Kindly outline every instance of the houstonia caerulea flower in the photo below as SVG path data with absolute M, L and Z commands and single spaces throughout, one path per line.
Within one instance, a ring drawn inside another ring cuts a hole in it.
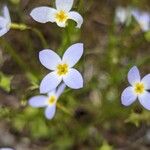
M 128 80 L 130 84 L 130 86 L 126 88 L 123 92 L 121 96 L 121 100 L 123 105 L 128 106 L 134 102 L 138 97 L 139 101 L 143 107 L 149 110 L 150 110 L 150 92 L 147 90 L 150 90 L 150 74 L 147 75 L 142 78 L 144 79 L 141 79 L 139 71 L 137 67 L 135 66 L 133 67 L 132 67 L 128 73 Z
M 3 11 L 3 16 L 0 16 L 0 37 L 7 33 L 10 29 L 11 21 L 11 20 L 8 8 L 6 7 L 8 6 L 4 6 L 3 9 L 2 13 Z
M 126 8 L 120 6 L 116 8 L 115 17 L 115 22 L 118 23 L 125 24 L 126 22 L 128 25 L 131 20 L 131 8 L 128 7 Z
M 45 76 L 40 85 L 40 93 L 46 93 L 54 89 L 63 81 L 69 87 L 74 89 L 78 89 L 83 87 L 83 79 L 81 75 L 76 69 L 72 68 L 79 60 L 81 57 L 83 53 L 83 45 L 82 43 L 78 43 L 69 47 L 64 54 L 62 58 L 62 60 L 54 51 L 47 49 L 43 50 L 39 53 L 39 57 L 40 61 L 44 67 L 45 66 L 48 69 L 52 70 L 52 72 Z
M 148 32 L 146 31 L 150 30 L 150 13 L 146 12 L 139 11 L 138 9 L 134 9 L 132 12 L 132 14 L 136 20 L 139 24 L 141 28 L 144 32 Z
M 65 27 L 67 23 L 68 19 L 70 19 L 74 20 L 77 24 L 77 28 L 80 28 L 83 22 L 83 18 L 82 17 L 78 12 L 74 11 L 70 11 L 73 5 L 74 0 L 56 0 L 56 9 L 49 7 L 44 7 L 46 6 L 40 7 L 36 7 L 38 8 L 33 9 L 30 15 L 32 16 L 32 18 L 38 22 L 42 23 L 51 22 L 56 22 L 58 26 L 63 27 Z
M 66 85 L 62 83 L 58 88 L 48 93 L 48 96 L 41 95 L 33 97 L 29 100 L 29 105 L 36 108 L 42 107 L 46 107 L 45 111 L 45 115 L 47 119 L 52 119 L 54 117 L 56 110 L 56 104 L 58 99 L 63 92 L 66 86 Z

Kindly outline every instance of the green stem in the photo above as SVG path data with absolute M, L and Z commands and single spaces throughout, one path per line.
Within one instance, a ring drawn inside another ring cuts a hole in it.
M 72 116 L 72 113 L 69 111 L 63 106 L 59 103 L 57 101 L 57 107 L 67 114 L 71 116 Z
M 48 45 L 42 33 L 40 32 L 42 31 L 40 31 L 36 28 L 31 27 L 25 24 L 11 23 L 10 27 L 13 29 L 22 30 L 30 30 L 34 32 L 39 38 L 42 43 L 42 44 L 44 47 L 45 48 L 49 47 L 48 46 Z
M 0 45 L 2 45 L 4 49 L 5 50 L 10 54 L 15 62 L 19 65 L 22 70 L 23 68 L 24 73 L 25 71 L 26 77 L 27 77 L 29 81 L 33 83 L 33 82 L 37 82 L 37 78 L 34 72 L 30 70 L 28 66 L 27 67 L 26 63 L 24 63 L 20 56 L 17 54 L 10 44 L 3 39 L 0 39 Z

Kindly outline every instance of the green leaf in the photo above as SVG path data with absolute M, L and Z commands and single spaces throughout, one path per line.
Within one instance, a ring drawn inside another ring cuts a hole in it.
M 10 88 L 12 77 L 13 79 L 13 76 L 9 76 L 4 74 L 1 72 L 0 73 L 0 87 L 5 90 L 5 91 L 10 92 L 11 88 Z

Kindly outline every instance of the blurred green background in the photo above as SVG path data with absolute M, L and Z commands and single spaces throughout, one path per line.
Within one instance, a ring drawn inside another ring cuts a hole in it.
M 133 65 L 137 65 L 141 72 L 142 76 L 150 72 L 150 33 L 143 33 L 136 21 L 132 17 L 132 23 L 128 26 L 115 24 L 115 9 L 119 6 L 128 7 L 126 6 L 136 7 L 144 11 L 150 11 L 150 0 L 76 0 L 73 9 L 79 12 L 84 18 L 84 23 L 81 29 L 75 29 L 75 22 L 69 21 L 67 28 L 60 28 L 55 24 L 50 23 L 42 24 L 35 22 L 29 15 L 32 9 L 38 6 L 49 6 L 54 7 L 55 1 L 51 0 L 0 0 L 0 6 L 6 3 L 10 11 L 12 22 L 25 24 L 33 28 L 30 30 L 15 30 L 11 29 L 7 34 L 0 38 L 0 147 L 10 146 L 18 150 L 150 150 L 150 113 L 141 107 L 138 102 L 129 107 L 122 106 L 120 100 L 120 96 L 124 88 L 128 86 L 126 77 L 128 71 Z M 40 93 L 38 87 L 41 80 L 49 71 L 42 66 L 38 59 L 38 53 L 45 48 L 50 48 L 61 55 L 72 43 L 83 42 L 85 47 L 84 51 L 84 55 L 76 67 L 80 70 L 84 77 L 84 88 L 79 90 L 73 90 L 67 89 L 59 99 L 59 103 L 69 111 L 70 115 L 58 108 L 54 119 L 50 121 L 46 120 L 44 116 L 43 109 L 37 109 L 30 107 L 27 103 L 29 98 Z

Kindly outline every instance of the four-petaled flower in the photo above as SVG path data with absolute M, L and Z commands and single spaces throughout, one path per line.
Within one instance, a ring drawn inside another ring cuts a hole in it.
M 69 19 L 73 19 L 72 20 L 76 21 L 77 25 L 77 28 L 80 28 L 83 22 L 83 18 L 82 17 L 78 12 L 74 11 L 70 11 L 73 5 L 74 0 L 56 0 L 56 9 L 49 7 L 38 7 L 32 10 L 31 14 L 29 14 L 33 17 L 32 18 L 38 22 L 42 23 L 51 22 L 56 22 L 58 26 L 63 27 L 65 27 L 67 23 L 68 18 Z
M 147 91 L 150 90 L 150 74 L 147 75 L 142 78 L 144 79 L 141 79 L 139 71 L 137 67 L 135 66 L 133 67 L 132 67 L 128 73 L 128 80 L 131 85 L 124 90 L 121 96 L 121 100 L 123 105 L 128 106 L 134 102 L 138 97 L 139 101 L 143 107 L 149 110 L 150 110 L 150 92 Z
M 138 9 L 134 9 L 132 12 L 132 14 L 136 20 L 139 24 L 141 28 L 144 32 L 146 32 L 150 30 L 150 13 L 146 12 L 139 11 Z
M 47 119 L 52 119 L 54 117 L 56 110 L 56 104 L 58 99 L 64 90 L 66 86 L 63 82 L 62 84 L 60 84 L 58 88 L 48 93 L 48 96 L 41 95 L 33 97 L 29 100 L 29 105 L 36 108 L 41 107 L 46 107 L 45 111 L 45 115 Z
M 10 29 L 11 21 L 11 20 L 8 8 L 6 7 L 8 6 L 4 6 L 3 9 L 3 16 L 0 16 L 0 37 L 7 33 Z
M 78 89 L 83 87 L 83 79 L 81 75 L 76 69 L 72 68 L 79 60 L 81 57 L 83 53 L 83 45 L 82 43 L 78 43 L 69 47 L 64 54 L 62 58 L 62 59 L 53 51 L 48 49 L 44 50 L 43 50 L 39 53 L 39 57 L 40 61 L 44 67 L 45 66 L 48 69 L 52 70 L 52 72 L 45 76 L 40 85 L 40 93 L 45 93 L 49 92 L 57 87 L 61 82 L 62 81 L 69 87 L 73 89 Z

